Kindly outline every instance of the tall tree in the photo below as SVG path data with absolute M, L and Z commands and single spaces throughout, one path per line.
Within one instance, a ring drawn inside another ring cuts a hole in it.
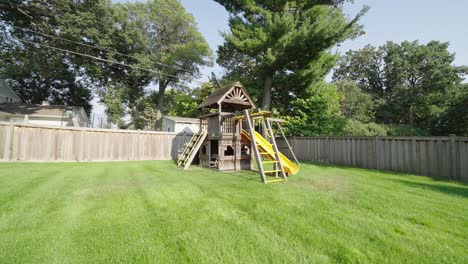
M 379 101 L 374 99 L 371 95 L 362 91 L 358 85 L 351 81 L 343 80 L 335 83 L 337 90 L 341 95 L 340 105 L 341 107 L 341 111 L 345 117 L 353 119 L 361 122 L 366 123 L 374 121 L 375 117 L 375 109 L 379 103 Z
M 358 36 L 363 31 L 358 21 L 368 8 L 363 8 L 356 17 L 350 20 L 343 13 L 341 5 L 344 1 L 336 0 L 311 1 L 303 0 L 262 1 L 240 0 L 214 0 L 226 8 L 232 14 L 229 20 L 230 32 L 223 34 L 225 41 L 218 51 L 218 63 L 227 68 L 230 74 L 243 77 L 242 80 L 262 91 L 260 95 L 263 109 L 271 109 L 272 97 L 284 103 L 284 99 L 300 96 L 312 83 L 321 81 L 333 66 L 337 58 L 330 53 L 329 49 L 344 40 Z
M 88 73 L 90 69 L 91 61 L 96 64 L 94 60 L 86 60 L 71 53 L 50 48 L 47 46 L 79 52 L 83 52 L 79 45 L 59 39 L 60 37 L 82 42 L 91 45 L 109 43 L 104 37 L 111 34 L 102 34 L 105 30 L 111 28 L 109 2 L 105 0 L 73 1 L 61 0 L 30 0 L 24 1 L 12 0 L 7 3 L 0 2 L 0 28 L 2 28 L 2 42 L 0 46 L 0 57 L 3 63 L 0 64 L 0 73 L 2 78 L 6 79 L 25 101 L 35 103 L 45 100 L 49 100 L 56 104 L 69 104 L 82 105 L 90 112 L 91 89 L 93 85 Z M 101 56 L 93 50 L 93 56 Z
M 145 3 L 141 3 L 127 4 L 121 7 L 127 10 L 127 18 L 130 22 L 129 28 L 135 28 L 142 36 L 146 52 L 145 56 L 141 58 L 142 64 L 156 72 L 151 82 L 157 83 L 158 87 L 156 114 L 156 129 L 162 129 L 162 115 L 164 111 L 164 97 L 166 90 L 169 86 L 177 86 L 179 82 L 187 81 L 196 76 L 200 73 L 200 67 L 211 63 L 211 50 L 203 37 L 198 30 L 196 24 L 192 15 L 187 13 L 181 4 L 176 0 L 155 0 Z
M 82 78 L 78 79 L 79 74 L 57 54 L 51 53 L 47 50 L 36 48 L 30 48 L 26 50 L 17 50 L 4 54 L 2 59 L 5 63 L 0 68 L 0 76 L 4 77 L 22 100 L 27 103 L 39 104 L 43 101 L 48 100 L 51 104 L 83 106 L 88 115 L 92 108 L 91 104 L 92 92 L 89 88 L 89 80 Z
M 333 77 L 335 81 L 344 79 L 353 81 L 365 91 L 384 102 L 377 112 L 377 122 L 400 124 L 407 124 L 421 128 L 437 134 L 446 134 L 450 131 L 434 130 L 433 120 L 437 119 L 446 111 L 450 104 L 453 89 L 457 89 L 468 73 L 468 66 L 453 66 L 455 55 L 448 51 L 449 44 L 436 41 L 432 41 L 426 44 L 420 44 L 416 41 L 412 42 L 405 41 L 400 44 L 390 42 L 378 48 L 368 46 L 361 50 L 348 52 L 340 61 Z
M 286 131 L 289 135 L 302 136 L 338 135 L 345 124 L 345 120 L 342 115 L 340 109 L 340 96 L 334 85 L 323 82 L 313 85 L 310 89 L 310 94 L 303 98 L 299 98 L 291 103 L 291 114 L 284 116 L 286 123 Z

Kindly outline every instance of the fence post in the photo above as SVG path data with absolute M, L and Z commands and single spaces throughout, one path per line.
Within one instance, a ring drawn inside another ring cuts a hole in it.
M 141 160 L 141 145 L 140 147 L 141 143 L 141 131 L 142 130 L 138 129 L 137 138 L 138 136 L 137 145 L 137 160 Z
M 293 150 L 295 151 L 295 155 L 298 155 L 295 157 L 299 156 L 298 154 L 296 142 L 296 136 L 293 136 L 292 145 Z M 299 161 L 299 158 L 298 159 Z
M 13 152 L 14 134 L 14 126 L 13 121 L 10 121 L 10 129 L 8 150 L 9 150 L 8 157 L 8 161 L 12 161 L 13 157 Z
M 410 167 L 411 173 L 419 174 L 421 173 L 420 168 L 420 162 L 419 158 L 417 154 L 417 143 L 416 138 L 414 135 L 411 140 L 411 147 L 412 145 L 411 154 L 412 154 Z
M 450 135 L 450 143 L 451 163 L 450 178 L 454 180 L 458 180 L 458 174 L 460 163 L 459 165 L 459 160 L 457 156 L 456 145 L 456 140 L 455 142 L 456 136 L 457 135 L 451 134 Z
M 80 149 L 80 153 L 79 158 L 78 156 L 79 161 L 83 162 L 85 158 L 85 144 L 84 135 L 85 131 L 83 130 L 81 130 L 80 133 L 80 140 L 81 144 Z
M 379 158 L 378 157 L 378 138 L 380 137 L 376 136 L 374 138 L 374 169 L 378 169 L 379 166 L 378 165 Z
M 331 156 L 330 151 L 330 140 L 328 136 L 326 137 L 327 141 L 327 148 L 328 148 L 326 160 L 328 160 L 325 162 L 330 163 L 330 154 Z

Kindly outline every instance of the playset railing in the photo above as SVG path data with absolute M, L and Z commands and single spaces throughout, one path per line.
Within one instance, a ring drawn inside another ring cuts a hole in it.
M 221 125 L 221 132 L 224 133 L 232 133 L 232 134 L 236 133 L 236 127 L 235 122 L 236 122 L 235 118 L 231 117 L 227 117 L 223 119 L 222 118 Z

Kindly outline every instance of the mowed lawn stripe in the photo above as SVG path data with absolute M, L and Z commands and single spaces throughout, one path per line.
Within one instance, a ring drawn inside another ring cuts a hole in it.
M 432 180 L 424 177 L 352 168 L 302 164 L 300 173 L 284 183 L 262 185 L 257 174 L 250 172 L 218 172 L 193 166 L 187 171 L 178 169 L 171 161 L 150 161 L 144 162 L 86 163 L 0 163 L 0 234 L 0 262 L 46 263 L 140 263 L 221 262 L 256 263 L 364 262 L 373 263 L 418 262 L 422 260 L 426 263 L 463 263 L 468 261 L 465 247 L 467 243 L 468 187 L 464 184 Z

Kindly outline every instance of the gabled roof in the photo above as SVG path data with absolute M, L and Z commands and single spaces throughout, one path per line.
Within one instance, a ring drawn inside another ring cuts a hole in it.
M 50 105 L 42 105 L 19 103 L 6 103 L 0 103 L 0 113 L 6 113 L 16 115 L 27 115 L 32 116 L 36 115 L 45 116 L 63 116 L 66 111 L 69 110 L 76 112 L 81 111 L 82 107 L 72 106 Z
M 231 107 L 237 106 L 240 108 L 245 109 L 252 108 L 256 108 L 255 104 L 245 90 L 245 89 L 240 82 L 235 82 L 223 88 L 219 89 L 214 92 L 197 107 L 200 108 L 218 108 L 219 105 L 223 103 L 226 104 L 233 106 Z
M 194 123 L 198 124 L 199 123 L 199 119 L 197 118 L 192 118 L 180 117 L 168 116 L 164 116 L 164 118 L 171 120 L 177 123 Z
M 0 90 L 3 90 L 9 97 L 13 98 L 18 101 L 22 101 L 21 100 L 11 88 L 6 82 L 5 80 L 1 79 L 0 80 Z

